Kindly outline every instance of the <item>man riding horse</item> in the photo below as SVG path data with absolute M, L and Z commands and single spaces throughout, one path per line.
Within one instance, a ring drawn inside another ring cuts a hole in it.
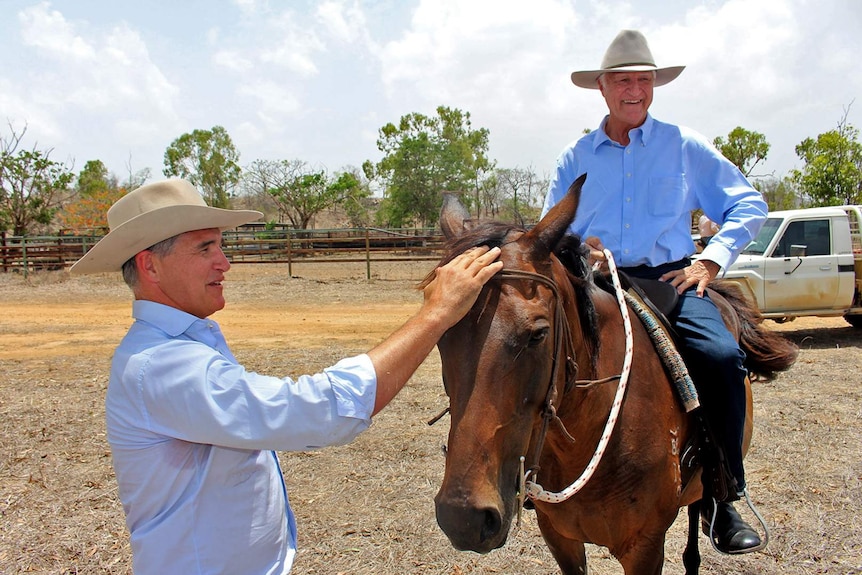
M 559 157 L 542 212 L 543 216 L 563 198 L 575 178 L 587 173 L 577 214 L 569 230 L 585 239 L 596 261 L 604 260 L 603 249 L 608 247 L 620 268 L 631 277 L 664 280 L 678 289 L 680 300 L 670 318 L 682 341 L 681 350 L 699 392 L 707 422 L 724 453 L 736 486 L 716 506 L 704 505 L 704 523 L 713 523 L 712 536 L 719 550 L 729 553 L 743 553 L 761 547 L 760 537 L 739 515 L 731 503 L 744 495 L 747 488 L 742 459 L 745 412 L 745 355 L 706 292 L 707 285 L 734 261 L 740 250 L 754 238 L 765 220 L 768 209 L 760 193 L 753 188 L 736 166 L 721 155 L 703 136 L 687 128 L 658 121 L 648 113 L 653 97 L 653 88 L 676 80 L 684 66 L 658 68 L 642 33 L 625 29 L 613 40 L 599 69 L 573 72 L 570 78 L 579 87 L 600 90 L 610 112 L 596 129 L 568 146 Z M 691 212 L 699 208 L 721 227 L 696 261 L 689 258 L 696 252 L 691 236 Z

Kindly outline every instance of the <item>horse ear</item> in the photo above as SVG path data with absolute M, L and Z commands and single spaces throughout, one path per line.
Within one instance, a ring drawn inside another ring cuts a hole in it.
M 574 181 L 561 201 L 554 205 L 536 226 L 528 232 L 527 237 L 537 247 L 541 247 L 550 253 L 565 233 L 575 216 L 579 203 L 582 187 L 586 179 L 586 174 L 583 174 Z
M 469 211 L 463 206 L 456 193 L 447 192 L 443 194 L 443 203 L 440 216 L 440 225 L 445 237 L 449 239 L 460 236 L 464 231 L 470 229 L 473 224 Z

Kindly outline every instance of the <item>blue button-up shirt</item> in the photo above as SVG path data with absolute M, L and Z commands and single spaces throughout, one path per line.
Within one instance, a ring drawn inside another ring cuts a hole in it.
M 106 400 L 107 434 L 131 540 L 135 575 L 199 574 L 284 574 L 290 571 L 296 548 L 296 528 L 275 450 L 305 450 L 346 443 L 370 425 L 376 390 L 376 376 L 369 357 L 362 355 L 342 361 L 322 373 L 293 379 L 263 376 L 243 369 L 230 352 L 218 324 L 151 301 L 134 301 L 134 323 L 114 354 Z
M 597 236 L 612 253 L 618 266 L 648 265 L 653 267 L 680 260 L 695 253 L 691 233 L 691 212 L 699 208 L 722 227 L 705 249 L 701 257 L 713 261 L 725 269 L 735 260 L 739 253 L 755 236 L 766 218 L 767 206 L 759 192 L 753 188 L 736 166 L 723 157 L 703 136 L 689 129 L 657 121 L 648 115 L 644 125 L 629 131 L 630 144 L 623 146 L 609 139 L 605 131 L 606 117 L 599 128 L 567 147 L 558 159 L 543 209 L 542 216 L 564 196 L 572 182 L 583 174 L 587 174 L 577 213 L 569 230 L 583 237 Z

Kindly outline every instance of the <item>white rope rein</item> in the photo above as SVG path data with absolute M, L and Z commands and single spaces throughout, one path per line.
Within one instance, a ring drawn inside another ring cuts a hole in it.
M 611 252 L 605 248 L 604 253 L 606 257 L 615 290 L 617 300 L 623 319 L 626 341 L 624 362 L 616 394 L 602 435 L 595 452 L 587 466 L 582 473 L 570 486 L 559 492 L 547 492 L 540 485 L 529 478 L 530 472 L 521 472 L 522 493 L 531 499 L 551 503 L 562 503 L 580 491 L 593 475 L 604 454 L 617 421 L 626 389 L 630 372 L 633 353 L 633 335 L 628 311 L 623 290 L 618 275 L 616 266 Z

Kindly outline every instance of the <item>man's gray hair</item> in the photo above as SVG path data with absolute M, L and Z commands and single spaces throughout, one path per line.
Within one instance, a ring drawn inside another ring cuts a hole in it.
M 128 286 L 133 289 L 138 285 L 139 279 L 139 275 L 134 255 L 122 265 L 122 271 L 123 279 Z M 145 250 L 150 251 L 159 256 L 163 257 L 170 254 L 179 235 L 175 235 L 153 245 Z

